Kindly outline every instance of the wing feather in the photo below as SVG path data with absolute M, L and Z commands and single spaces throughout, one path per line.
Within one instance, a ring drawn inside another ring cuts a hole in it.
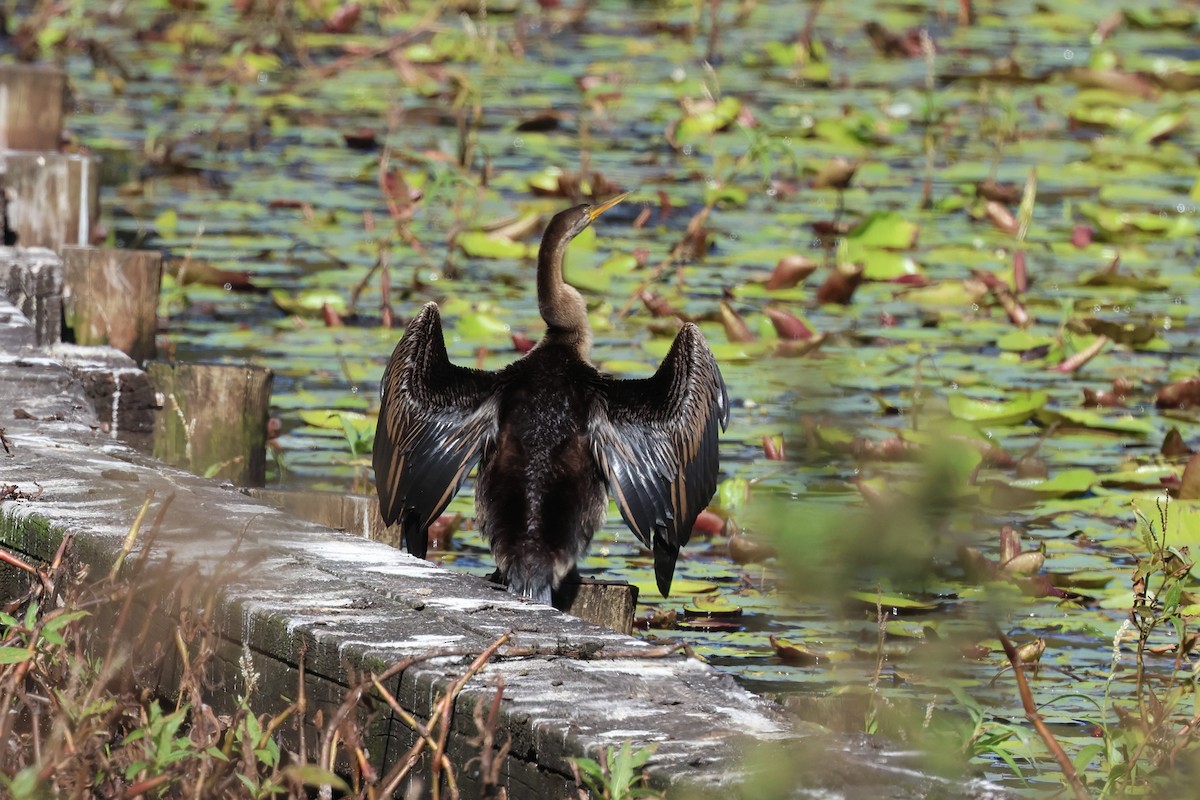
M 401 522 L 408 552 L 423 558 L 426 553 L 428 527 L 444 510 L 496 432 L 495 374 L 453 365 L 446 352 L 437 305 L 429 302 L 409 326 L 394 351 L 381 381 L 381 407 L 372 455 L 382 519 L 386 525 Z
M 685 324 L 654 377 L 635 380 L 601 379 L 599 413 L 592 414 L 590 429 L 593 451 L 627 526 L 655 555 L 657 584 L 664 596 L 668 596 L 678 551 L 690 538 L 692 526 L 715 492 L 718 472 L 718 424 L 722 430 L 728 425 L 729 407 L 727 390 L 715 360 L 700 331 L 693 324 Z

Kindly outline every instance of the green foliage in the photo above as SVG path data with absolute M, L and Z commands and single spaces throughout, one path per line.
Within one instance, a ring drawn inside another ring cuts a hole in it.
M 203 590 L 187 580 L 169 587 L 175 600 L 195 615 L 180 622 L 169 640 L 178 649 L 178 692 L 174 699 L 155 695 L 158 670 L 147 663 L 149 626 L 127 631 L 132 595 L 151 606 L 144 613 L 170 619 L 151 599 L 165 596 L 164 587 L 141 577 L 141 563 L 129 570 L 135 581 L 118 583 L 112 577 L 90 585 L 66 569 L 73 561 L 70 552 L 57 569 L 27 569 L 38 578 L 0 614 L 0 738 L 7 744 L 0 752 L 0 795 L 18 800 L 37 800 L 52 796 L 108 796 L 136 788 L 136 794 L 149 797 L 308 798 L 315 790 L 352 791 L 345 777 L 293 754 L 285 766 L 279 738 L 280 727 L 294 724 L 305 707 L 295 702 L 273 716 L 256 713 L 258 675 L 248 649 L 240 661 L 242 693 L 236 697 L 214 697 L 209 686 L 219 637 L 206 623 L 220 581 L 206 581 Z M 383 777 L 360 769 L 369 759 L 361 749 L 362 732 L 348 727 L 333 735 L 327 750 L 348 765 L 356 786 L 376 786 Z M 631 786 L 637 782 L 629 775 L 645 762 L 627 754 L 615 760 L 617 781 Z M 309 759 L 322 751 L 325 732 L 310 741 Z M 31 729 L 14 731 L 15 720 L 40 718 Z M 362 685 L 349 692 L 351 706 L 367 693 Z M 47 605 L 44 594 L 47 586 L 55 587 L 57 601 Z M 61 766 L 49 773 L 43 768 L 48 762 Z M 215 715 L 224 705 L 229 716 Z M 22 563 L 10 553 L 6 561 Z
M 173 764 L 187 758 L 195 758 L 198 754 L 195 746 L 189 737 L 180 735 L 180 728 L 187 718 L 189 709 L 186 704 L 169 714 L 162 714 L 158 701 L 154 700 L 150 704 L 145 724 L 131 732 L 122 742 L 122 746 L 131 750 L 130 746 L 145 740 L 144 759 L 131 761 L 124 773 L 127 780 L 132 780 L 142 774 L 160 775 Z
M 641 770 L 649 761 L 658 745 L 650 745 L 635 751 L 627 740 L 620 748 L 610 747 L 602 753 L 599 761 L 587 758 L 567 759 L 576 766 L 585 785 L 594 798 L 606 800 L 633 800 L 637 798 L 662 798 L 664 794 L 645 786 L 645 776 Z

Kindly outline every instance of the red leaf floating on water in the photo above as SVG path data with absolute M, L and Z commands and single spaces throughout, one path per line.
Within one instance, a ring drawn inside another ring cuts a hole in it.
M 728 338 L 730 342 L 744 343 L 753 342 L 756 338 L 739 314 L 726 301 L 722 300 L 719 305 L 721 321 L 725 329 Z
M 1084 400 L 1083 407 L 1099 407 L 1122 408 L 1126 406 L 1125 400 L 1133 388 L 1132 382 L 1125 378 L 1117 378 L 1113 380 L 1112 391 L 1083 389 Z
M 785 459 L 785 454 L 782 436 L 777 437 L 769 435 L 763 436 L 763 448 L 765 457 L 769 460 L 781 461 Z
M 345 143 L 350 149 L 357 150 L 370 150 L 375 148 L 378 144 L 376 132 L 372 129 L 363 127 L 350 131 L 343 132 L 342 136 Z
M 428 548 L 435 550 L 449 551 L 454 534 L 459 530 L 462 518 L 461 514 L 442 514 L 429 526 L 427 534 Z
M 348 3 L 337 8 L 326 21 L 324 25 L 325 31 L 329 33 L 347 33 L 355 27 L 361 15 L 362 9 L 358 3 Z
M 1177 496 L 1181 500 L 1191 500 L 1200 499 L 1200 455 L 1193 455 L 1189 460 L 1182 474 Z
M 1094 390 L 1086 387 L 1082 389 L 1084 398 L 1083 407 L 1088 408 L 1121 408 L 1126 406 L 1122 398 L 1106 390 Z
M 521 333 L 512 333 L 511 338 L 514 349 L 521 354 L 528 353 L 534 346 L 535 342 Z
M 819 303 L 831 303 L 845 305 L 849 305 L 855 291 L 864 279 L 864 267 L 858 264 L 840 267 L 832 271 L 817 291 L 817 299 Z
M 976 184 L 975 189 L 976 195 L 985 199 L 1011 205 L 1020 202 L 1022 195 L 1022 188 L 1012 183 L 999 183 L 991 179 L 987 179 Z
M 812 338 L 814 333 L 803 321 L 786 311 L 772 307 L 766 307 L 765 312 L 770 319 L 779 337 L 785 340 L 806 340 Z
M 1177 428 L 1172 427 L 1167 433 L 1161 446 L 1160 451 L 1162 455 L 1169 457 L 1180 457 L 1185 455 L 1189 455 L 1193 452 L 1188 446 Z
M 920 31 L 914 28 L 898 33 L 892 31 L 873 19 L 864 25 L 864 31 L 877 51 L 886 57 L 895 58 L 914 58 L 923 56 L 923 50 Z
M 723 532 L 725 524 L 725 520 L 719 515 L 706 509 L 701 511 L 693 525 L 693 533 L 698 533 L 706 535 L 716 535 Z
M 820 656 L 799 646 L 770 634 L 769 639 L 777 657 L 788 663 L 810 665 L 818 663 Z
M 909 273 L 889 279 L 888 283 L 912 287 L 923 287 L 931 285 L 932 281 L 927 276 L 917 273 Z
M 1025 293 L 1028 289 L 1028 281 L 1026 257 L 1025 251 L 1019 249 L 1014 256 L 1013 268 L 1014 286 L 1015 290 L 1018 294 Z
M 1021 552 L 1020 533 L 1014 528 L 1010 526 L 1002 526 L 1000 533 L 1000 562 L 1004 563 L 1009 561 Z
M 1001 203 L 990 200 L 985 203 L 984 214 L 993 225 L 1002 231 L 1014 235 L 1019 229 L 1019 223 L 1009 208 Z
M 766 289 L 771 290 L 791 288 L 802 282 L 818 268 L 817 262 L 797 254 L 781 257 L 765 284 Z
M 730 559 L 735 563 L 740 564 L 761 563 L 777 556 L 777 551 L 773 547 L 754 540 L 742 534 L 737 534 L 729 538 L 728 547 Z
M 1092 228 L 1087 225 L 1082 224 L 1073 226 L 1071 240 L 1072 245 L 1078 248 L 1083 248 L 1091 244 L 1093 235 Z
M 1200 377 L 1193 377 L 1164 386 L 1157 391 L 1155 401 L 1156 407 L 1160 409 L 1185 409 L 1200 404 Z
M 660 295 L 644 290 L 638 295 L 646 307 L 654 317 L 676 317 L 684 320 L 683 315 L 675 309 L 664 299 Z

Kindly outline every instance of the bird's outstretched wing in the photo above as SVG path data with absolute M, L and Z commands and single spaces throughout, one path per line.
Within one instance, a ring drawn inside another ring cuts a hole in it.
M 373 461 L 381 515 L 385 524 L 401 523 L 407 551 L 421 558 L 426 556 L 428 527 L 446 507 L 487 444 L 496 434 L 495 374 L 462 367 L 450 363 L 445 347 L 438 308 L 430 302 L 410 324 L 394 351 L 381 382 L 381 405 L 373 452 Z
M 729 405 L 726 387 L 714 358 L 697 326 L 685 324 L 654 377 L 635 380 L 601 379 L 599 413 L 591 414 L 590 433 L 594 454 L 628 527 L 654 553 L 657 584 L 664 597 L 668 595 L 679 550 L 689 539 L 694 521 L 710 500 L 717 486 L 718 460 L 718 424 L 723 430 L 728 423 Z

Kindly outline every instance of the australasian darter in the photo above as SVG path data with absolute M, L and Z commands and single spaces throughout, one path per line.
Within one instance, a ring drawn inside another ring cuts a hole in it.
M 712 353 L 696 325 L 685 323 L 655 375 L 642 379 L 617 379 L 600 373 L 589 361 L 591 335 L 583 297 L 563 279 L 564 254 L 570 241 L 626 195 L 595 205 L 578 205 L 553 216 L 542 237 L 537 264 L 538 307 L 547 327 L 545 336 L 525 356 L 496 373 L 463 367 L 448 361 L 437 305 L 430 302 L 408 326 L 384 372 L 373 463 L 384 523 L 400 523 L 408 552 L 425 557 L 428 527 L 442 513 L 473 466 L 479 464 L 476 486 L 477 525 L 489 542 L 499 570 L 510 592 L 549 605 L 552 592 L 573 569 L 607 514 L 606 486 L 611 489 L 624 521 L 641 542 L 653 551 L 658 589 L 668 596 L 679 550 L 688 541 L 694 521 L 715 492 L 718 469 L 718 425 L 727 426 L 729 406 L 726 388 Z

